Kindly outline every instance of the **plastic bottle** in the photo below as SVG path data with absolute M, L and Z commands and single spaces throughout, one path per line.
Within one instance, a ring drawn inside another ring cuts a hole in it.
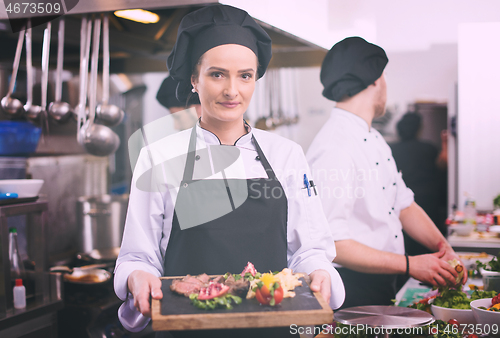
M 474 199 L 469 195 L 468 194 L 465 202 L 464 213 L 464 222 L 467 223 L 472 224 L 476 224 L 477 213 L 476 208 L 476 203 Z
M 14 308 L 18 309 L 22 309 L 26 307 L 26 290 L 24 285 L 23 287 L 22 279 L 16 279 L 15 282 L 15 286 L 13 289 L 13 298 Z
M 457 208 L 456 204 L 453 204 L 452 208 L 452 212 L 448 215 L 448 217 L 446 221 L 446 225 L 454 225 L 458 223 L 457 212 Z
M 9 255 L 11 275 L 11 280 L 13 281 L 17 279 L 21 279 L 25 277 L 25 269 L 19 254 L 17 238 L 17 232 L 16 228 L 9 228 Z

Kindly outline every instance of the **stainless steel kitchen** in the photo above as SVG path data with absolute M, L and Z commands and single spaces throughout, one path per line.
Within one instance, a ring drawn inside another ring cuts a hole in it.
M 500 227 L 500 148 L 500 62 L 500 3 L 495 0 L 468 1 L 324 0 L 40 0 L 29 2 L 2 0 L 0 10 L 0 337 L 43 337 L 373 337 L 378 336 L 471 338 L 500 336 Z

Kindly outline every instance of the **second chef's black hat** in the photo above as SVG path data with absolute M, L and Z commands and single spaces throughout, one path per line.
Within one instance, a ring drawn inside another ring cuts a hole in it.
M 184 16 L 179 26 L 176 42 L 172 51 L 167 60 L 167 65 L 170 75 L 180 83 L 177 89 L 177 96 L 181 101 L 191 89 L 191 75 L 196 63 L 205 52 L 217 46 L 227 44 L 238 44 L 249 48 L 255 53 L 258 59 L 258 74 L 259 78 L 263 76 L 271 59 L 271 40 L 269 36 L 264 30 L 246 11 L 227 5 L 216 4 L 199 9 Z
M 339 101 L 346 96 L 352 96 L 360 92 L 372 84 L 381 76 L 388 61 L 387 55 L 382 48 L 359 37 L 349 37 L 335 44 L 326 55 L 321 68 L 320 78 L 324 88 L 322 93 L 324 97 L 334 101 Z
M 191 97 L 187 103 L 185 100 L 182 102 L 177 99 L 176 95 L 176 91 L 178 82 L 174 80 L 170 75 L 164 79 L 157 93 L 156 98 L 160 104 L 167 108 L 176 107 L 183 107 L 192 105 L 196 104 L 200 104 L 199 98 L 196 96 Z

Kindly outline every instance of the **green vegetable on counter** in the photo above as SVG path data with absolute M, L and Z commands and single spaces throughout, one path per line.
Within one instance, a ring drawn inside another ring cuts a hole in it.
M 495 297 L 498 293 L 495 291 L 484 291 L 475 289 L 471 295 L 471 301 L 479 299 L 490 298 L 491 298 Z
M 470 302 L 474 300 L 486 298 L 492 298 L 497 295 L 497 291 L 484 291 L 476 289 L 471 294 L 470 299 L 465 292 L 458 290 L 445 288 L 441 290 L 441 294 L 434 299 L 433 304 L 436 306 L 455 309 L 471 309 Z
M 500 251 L 499 254 L 495 257 L 492 258 L 492 260 L 485 264 L 479 261 L 480 260 L 476 261 L 477 266 L 478 270 L 479 268 L 483 268 L 485 270 L 496 272 L 500 272 Z
M 434 299 L 433 305 L 447 308 L 458 309 L 471 309 L 470 305 L 471 299 L 468 298 L 466 293 L 462 292 L 463 291 L 452 289 L 446 288 L 441 291 L 441 294 Z
M 493 200 L 493 204 L 495 208 L 500 208 L 500 194 L 496 196 Z

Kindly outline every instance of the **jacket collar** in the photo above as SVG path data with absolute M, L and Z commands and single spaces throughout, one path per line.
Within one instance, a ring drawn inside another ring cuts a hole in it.
M 210 145 L 221 145 L 221 141 L 219 139 L 215 134 L 208 130 L 201 127 L 199 118 L 196 124 L 197 130 L 197 136 L 198 140 L 204 141 L 205 144 Z M 247 133 L 243 135 L 237 139 L 234 145 L 240 147 L 246 146 L 247 144 L 251 142 L 253 131 L 250 125 L 245 121 L 244 122 Z
M 334 108 L 332 112 L 332 116 L 336 116 L 334 117 L 337 118 L 344 120 L 349 120 L 355 131 L 361 133 L 366 134 L 371 133 L 371 129 L 367 122 L 362 118 L 355 114 L 345 110 L 338 108 Z

